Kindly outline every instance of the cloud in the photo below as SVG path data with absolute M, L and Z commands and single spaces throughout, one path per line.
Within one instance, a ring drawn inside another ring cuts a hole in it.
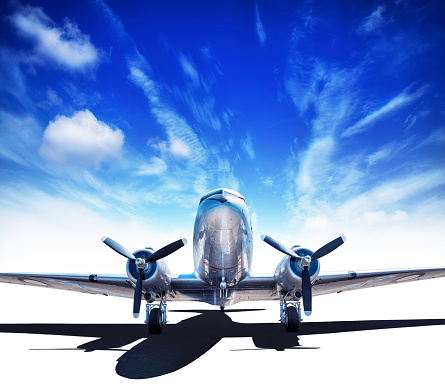
M 260 18 L 259 10 L 258 5 L 257 5 L 255 9 L 255 18 L 256 28 L 257 34 L 261 44 L 262 45 L 264 46 L 266 41 L 266 36 L 262 22 Z
M 388 207 L 400 207 L 411 199 L 427 194 L 433 190 L 445 184 L 445 172 L 439 169 L 429 171 L 417 174 L 413 173 L 381 184 L 345 202 L 341 207 L 338 212 L 342 217 L 349 218 L 360 215 L 365 212 L 372 212 L 384 209 Z
M 183 140 L 179 139 L 173 139 L 170 144 L 170 151 L 174 156 L 179 157 L 187 158 L 192 154 L 192 150 Z
M 200 79 L 199 74 L 195 67 L 191 62 L 189 58 L 187 58 L 183 53 L 179 53 L 179 60 L 184 73 L 189 78 L 195 88 L 200 86 Z
M 335 142 L 333 136 L 327 136 L 325 137 L 314 140 L 306 151 L 302 154 L 299 165 L 299 171 L 296 180 L 298 191 L 304 193 L 314 193 L 319 189 L 318 186 L 323 186 L 329 176 L 329 171 L 335 166 L 330 161 L 332 154 L 335 149 Z
M 431 134 L 421 142 L 418 146 L 419 147 L 427 145 L 439 145 L 439 146 L 445 143 L 445 127 L 441 127 L 441 128 L 435 130 L 431 132 Z
M 143 91 L 150 105 L 151 112 L 165 132 L 167 139 L 163 141 L 157 137 L 148 140 L 147 145 L 161 152 L 162 156 L 168 163 L 168 173 L 159 174 L 162 183 L 157 185 L 155 189 L 146 194 L 144 198 L 149 202 L 166 203 L 177 203 L 185 207 L 192 207 L 196 205 L 196 194 L 202 195 L 215 186 L 222 186 L 238 190 L 240 186 L 239 180 L 235 177 L 229 159 L 220 156 L 220 147 L 212 147 L 207 144 L 195 132 L 184 117 L 180 116 L 174 107 L 165 100 L 163 91 L 165 86 L 157 82 L 148 75 L 148 65 L 142 57 L 138 57 L 137 59 L 129 62 L 130 80 Z
M 97 66 L 101 58 L 102 54 L 90 41 L 89 35 L 83 34 L 79 29 L 76 23 L 65 18 L 62 26 L 57 26 L 52 19 L 47 16 L 41 8 L 32 7 L 28 5 L 21 8 L 10 17 L 11 22 L 16 29 L 18 33 L 33 43 L 33 55 L 26 54 L 26 61 L 41 64 L 52 63 L 60 67 L 74 71 L 83 71 L 94 68 Z
M 392 151 L 392 146 L 388 145 L 369 155 L 366 159 L 366 160 L 368 167 L 374 165 L 380 161 L 387 159 L 390 155 Z
M 136 85 L 141 88 L 151 105 L 151 110 L 158 122 L 166 131 L 171 147 L 173 144 L 173 154 L 180 156 L 189 155 L 193 155 L 195 161 L 202 164 L 205 160 L 206 154 L 200 141 L 196 134 L 188 124 L 184 118 L 178 115 L 176 111 L 162 101 L 159 94 L 159 85 L 148 76 L 140 67 L 144 63 L 130 62 L 130 80 Z
M 385 20 L 383 13 L 385 12 L 385 7 L 380 5 L 370 15 L 363 19 L 358 28 L 357 31 L 360 34 L 369 34 L 376 31 L 384 24 Z
M 248 156 L 251 160 L 255 159 L 255 152 L 253 146 L 252 138 L 249 132 L 246 136 L 245 138 L 241 140 L 241 145 L 243 149 Z
M 37 150 L 40 144 L 42 129 L 40 125 L 33 116 L 27 114 L 24 116 L 16 116 L 0 110 L 0 134 L 1 138 L 0 145 L 0 157 L 7 160 L 14 162 L 23 166 L 36 166 L 38 163 L 38 158 Z
M 411 141 L 410 139 L 403 141 L 397 141 L 390 143 L 386 144 L 378 150 L 367 156 L 365 160 L 369 168 L 371 166 L 375 165 L 381 161 L 387 160 L 393 158 L 397 155 L 404 149 L 408 146 Z
M 268 187 L 272 187 L 274 184 L 274 182 L 271 177 L 264 177 L 260 176 L 260 180 L 264 185 Z
M 49 110 L 51 108 L 55 106 L 60 108 L 63 104 L 63 101 L 52 88 L 48 87 L 46 95 L 46 100 L 43 101 L 38 104 L 39 107 L 45 109 Z
M 423 86 L 412 92 L 409 91 L 409 87 L 392 99 L 378 110 L 371 113 L 343 131 L 342 136 L 347 137 L 366 131 L 368 127 L 389 114 L 394 112 L 414 102 L 425 94 L 429 87 L 430 86 Z
M 167 166 L 165 162 L 161 159 L 157 157 L 153 156 L 151 158 L 149 163 L 146 163 L 140 166 L 140 167 L 136 172 L 132 173 L 137 176 L 149 176 L 156 175 L 164 173 L 167 169 Z
M 97 120 L 93 113 L 87 110 L 77 112 L 71 117 L 67 117 L 62 115 L 58 115 L 55 120 L 50 122 L 43 135 L 43 141 L 40 150 L 40 154 L 51 166 L 60 167 L 71 166 L 85 168 L 98 168 L 104 163 L 121 158 L 121 153 L 124 140 L 124 135 L 121 130 L 112 128 L 105 123 Z

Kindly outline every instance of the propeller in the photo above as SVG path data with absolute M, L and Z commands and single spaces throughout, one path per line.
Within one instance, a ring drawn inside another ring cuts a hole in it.
M 136 258 L 134 254 L 115 241 L 105 236 L 104 235 L 101 239 L 105 244 L 118 253 L 130 260 L 134 262 L 139 272 L 135 288 L 133 308 L 133 315 L 136 319 L 139 316 L 142 293 L 142 282 L 145 278 L 144 271 L 146 270 L 148 263 L 153 263 L 171 254 L 187 244 L 187 240 L 184 238 L 176 241 L 165 246 L 151 254 L 148 258 Z
M 343 244 L 346 240 L 346 236 L 341 236 L 331 241 L 320 248 L 311 255 L 313 256 L 305 256 L 303 257 L 299 256 L 292 250 L 283 244 L 269 236 L 265 235 L 261 235 L 261 239 L 271 246 L 290 257 L 292 261 L 299 261 L 302 268 L 302 294 L 304 311 L 307 316 L 311 315 L 312 311 L 312 287 L 310 279 L 309 269 L 310 263 L 330 253 Z

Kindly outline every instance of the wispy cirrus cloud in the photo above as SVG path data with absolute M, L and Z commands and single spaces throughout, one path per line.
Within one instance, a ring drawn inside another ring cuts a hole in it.
M 178 195 L 178 190 L 183 191 L 188 188 L 196 194 L 202 195 L 216 184 L 229 187 L 237 190 L 240 186 L 238 179 L 234 176 L 233 169 L 228 159 L 222 156 L 217 148 L 209 147 L 190 126 L 185 118 L 181 116 L 171 104 L 167 103 L 162 94 L 163 85 L 153 80 L 145 69 L 145 59 L 141 58 L 129 62 L 130 80 L 143 91 L 149 103 L 151 112 L 163 129 L 167 137 L 166 141 L 155 138 L 149 140 L 148 145 L 154 149 L 160 151 L 164 158 L 163 160 L 168 168 L 168 172 L 158 174 L 163 183 L 158 185 L 156 189 L 145 196 L 148 201 L 161 203 L 157 197 L 163 197 L 162 203 L 171 202 L 177 202 L 185 206 L 192 206 L 196 204 L 196 196 L 183 194 Z
M 251 160 L 253 160 L 255 157 L 255 151 L 253 145 L 252 136 L 248 132 L 246 136 L 245 138 L 241 140 L 241 145 L 244 151 Z
M 266 42 L 266 34 L 264 30 L 263 24 L 261 20 L 259 10 L 258 5 L 256 5 L 255 10 L 255 19 L 256 31 L 260 42 L 262 46 L 264 46 Z
M 361 133 L 367 130 L 374 123 L 388 115 L 414 102 L 424 95 L 429 88 L 429 86 L 425 85 L 412 92 L 410 91 L 411 87 L 409 87 L 392 99 L 379 109 L 369 114 L 344 130 L 341 135 L 347 137 Z
M 164 128 L 168 138 L 169 145 L 177 149 L 177 154 L 181 152 L 181 148 L 185 150 L 185 145 L 189 148 L 195 163 L 202 164 L 206 159 L 206 152 L 199 138 L 183 117 L 180 116 L 174 109 L 164 102 L 160 95 L 159 91 L 161 86 L 158 84 L 143 70 L 144 62 L 138 61 L 133 61 L 129 63 L 130 76 L 130 80 L 136 85 L 142 89 L 151 106 L 151 111 L 156 118 L 159 124 Z
M 34 63 L 42 65 L 46 63 L 52 64 L 58 67 L 72 71 L 84 71 L 94 69 L 99 63 L 104 54 L 91 43 L 89 35 L 82 33 L 76 23 L 65 18 L 62 25 L 58 25 L 39 8 L 26 5 L 28 6 L 22 6 L 14 13 L 10 16 L 10 20 L 16 31 L 33 45 L 33 50 L 32 54 L 27 54 L 22 60 L 29 63 Z
M 0 158 L 17 163 L 22 166 L 31 167 L 35 167 L 39 162 L 38 149 L 40 145 L 41 135 L 43 130 L 38 121 L 32 115 L 28 114 L 21 116 L 11 114 L 5 111 L 0 110 L 0 134 L 2 139 L 0 142 Z
M 156 157 L 152 156 L 154 157 L 151 157 L 148 163 L 145 163 L 139 167 L 139 169 L 133 173 L 136 176 L 149 176 L 156 175 L 164 173 L 167 169 L 167 165 L 166 164 L 161 158 Z
M 369 34 L 378 31 L 385 21 L 384 13 L 385 11 L 385 7 L 379 4 L 376 9 L 368 16 L 363 19 L 358 27 L 357 32 L 361 34 Z

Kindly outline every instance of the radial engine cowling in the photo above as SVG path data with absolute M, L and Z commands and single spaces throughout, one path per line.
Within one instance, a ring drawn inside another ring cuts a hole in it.
M 277 284 L 278 290 L 287 293 L 296 300 L 301 297 L 302 289 L 302 275 L 303 269 L 300 262 L 296 261 L 289 256 L 285 255 L 275 271 L 275 279 Z M 310 262 L 309 268 L 309 272 L 311 283 L 316 279 L 320 271 L 320 263 L 318 259 Z M 303 257 L 308 256 L 312 256 L 313 252 L 307 248 L 295 247 L 291 249 L 299 256 Z
M 147 263 L 144 272 L 144 278 L 142 282 L 142 288 L 144 292 L 149 293 L 159 294 L 163 292 L 168 292 L 170 288 L 171 278 L 170 271 L 166 263 L 162 259 L 151 263 Z M 127 260 L 127 275 L 134 286 L 136 286 L 137 278 L 138 280 L 139 271 L 134 261 L 131 260 Z M 150 249 L 143 249 L 135 252 L 134 255 L 136 259 L 141 258 L 147 260 L 149 256 L 154 252 Z

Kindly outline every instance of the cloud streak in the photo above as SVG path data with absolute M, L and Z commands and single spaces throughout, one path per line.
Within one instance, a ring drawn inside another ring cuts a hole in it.
M 262 46 L 264 46 L 266 42 L 266 36 L 262 22 L 260 18 L 259 10 L 258 5 L 255 8 L 255 19 L 256 31 L 260 42 Z
M 342 132 L 342 137 L 349 137 L 366 131 L 371 125 L 380 120 L 389 114 L 394 112 L 414 102 L 424 95 L 427 90 L 428 90 L 429 86 L 423 86 L 412 92 L 409 91 L 410 87 L 406 89 L 388 102 L 379 109 L 369 114 Z

